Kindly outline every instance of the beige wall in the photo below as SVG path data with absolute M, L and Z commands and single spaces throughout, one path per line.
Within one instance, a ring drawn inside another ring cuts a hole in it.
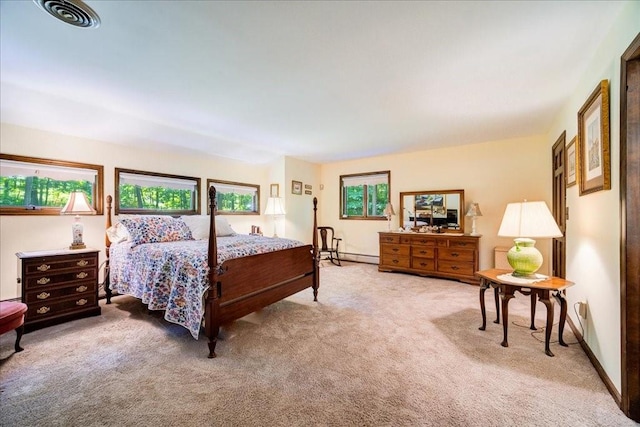
M 379 256 L 378 232 L 387 230 L 387 221 L 371 221 L 345 220 L 339 218 L 339 175 L 390 170 L 392 205 L 399 210 L 400 191 L 463 189 L 465 193 L 465 213 L 471 202 L 479 202 L 483 215 L 476 220 L 477 232 L 483 235 L 480 241 L 480 269 L 493 268 L 493 248 L 497 246 L 512 246 L 512 239 L 498 237 L 497 233 L 507 202 L 544 200 L 550 207 L 551 181 L 551 153 L 543 136 L 533 137 L 409 153 L 382 156 L 323 165 L 321 169 L 321 182 L 325 188 L 320 192 L 322 209 L 321 224 L 335 227 L 338 236 L 343 238 L 343 250 L 348 253 Z M 537 244 L 546 261 L 550 249 L 550 239 L 541 239 Z M 400 224 L 398 215 L 392 218 L 392 228 L 397 229 Z M 471 220 L 465 218 L 465 233 L 471 233 Z M 548 274 L 548 268 L 545 262 L 540 271 Z
M 261 213 L 266 205 L 273 167 L 277 169 L 278 165 L 251 165 L 227 159 L 167 151 L 135 149 L 5 124 L 0 125 L 1 153 L 83 162 L 103 165 L 105 176 L 105 195 L 114 195 L 114 168 L 118 167 L 198 177 L 202 178 L 202 186 L 204 190 L 207 178 L 221 179 L 261 185 Z M 16 252 L 64 248 L 71 244 L 71 228 L 72 218 L 65 216 L 0 216 L 0 300 L 20 297 L 20 287 L 16 284 L 17 270 Z M 87 245 L 99 249 L 104 249 L 104 230 L 105 216 L 89 216 L 81 218 L 85 227 L 84 240 Z M 264 215 L 251 216 L 226 216 L 236 232 L 249 233 L 252 224 L 259 225 L 268 230 L 267 225 L 273 226 Z M 201 203 L 203 208 L 202 212 L 206 214 L 207 196 L 203 190 Z M 104 260 L 104 250 L 100 257 Z
M 577 133 L 577 112 L 602 79 L 608 79 L 610 83 L 610 106 L 611 190 L 594 193 L 580 197 L 578 185 L 571 187 L 567 190 L 567 204 L 570 214 L 567 224 L 567 278 L 577 283 L 568 292 L 569 308 L 582 299 L 588 303 L 588 317 L 584 321 L 584 339 L 619 392 L 621 388 L 620 276 L 620 134 L 620 57 L 638 33 L 640 18 L 640 2 L 630 2 L 625 6 L 608 37 L 593 51 L 594 59 L 579 82 L 573 96 L 558 115 L 547 137 L 547 145 L 551 146 L 563 130 L 567 131 L 567 144 Z M 578 318 L 570 308 L 569 315 L 577 326 Z

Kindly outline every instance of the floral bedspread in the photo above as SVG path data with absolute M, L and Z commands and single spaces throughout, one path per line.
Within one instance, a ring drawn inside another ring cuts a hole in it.
M 188 329 L 197 340 L 204 312 L 203 296 L 209 286 L 207 261 L 208 253 L 208 240 L 183 241 L 142 244 L 131 248 L 131 242 L 112 244 L 110 248 L 110 288 L 121 294 L 131 295 L 140 299 L 152 310 L 165 310 L 164 318 L 168 321 L 181 325 Z M 217 238 L 218 250 L 218 265 L 229 259 L 303 246 L 302 242 L 281 238 L 271 238 L 249 235 L 235 235 Z

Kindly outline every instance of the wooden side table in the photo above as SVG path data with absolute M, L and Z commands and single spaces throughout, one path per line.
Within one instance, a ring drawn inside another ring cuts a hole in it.
M 554 315 L 552 296 L 560 303 L 559 342 L 561 346 L 568 346 L 563 339 L 563 332 L 566 319 L 567 305 L 565 298 L 565 289 L 575 284 L 573 282 L 560 278 L 552 276 L 544 280 L 523 283 L 522 279 L 514 278 L 504 278 L 512 271 L 508 270 L 490 269 L 475 273 L 480 277 L 480 304 L 483 323 L 479 330 L 486 330 L 486 315 L 484 297 L 486 289 L 493 287 L 497 291 L 495 298 L 498 317 L 494 323 L 499 323 L 498 293 L 500 295 L 502 310 L 503 336 L 502 347 L 508 347 L 508 304 L 510 299 L 515 297 L 515 291 L 531 297 L 531 329 L 535 330 L 534 321 L 536 296 L 546 306 L 547 312 L 545 335 L 545 353 L 549 356 L 554 356 L 549 347 Z
M 100 314 L 102 310 L 98 304 L 98 258 L 99 250 L 88 248 L 87 249 L 71 250 L 67 249 L 46 251 L 20 252 L 16 254 L 21 263 L 18 280 L 22 287 L 22 302 L 27 304 L 28 308 L 25 318 L 25 332 L 70 320 Z

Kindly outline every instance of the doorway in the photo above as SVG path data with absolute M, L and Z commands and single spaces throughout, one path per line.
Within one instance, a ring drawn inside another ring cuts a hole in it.
M 552 212 L 555 220 L 562 233 L 561 237 L 552 239 L 552 264 L 551 272 L 554 277 L 566 278 L 566 239 L 565 235 L 566 227 L 566 174 L 565 170 L 566 158 L 565 151 L 566 137 L 566 132 L 564 130 L 552 147 L 553 175 L 553 193 Z

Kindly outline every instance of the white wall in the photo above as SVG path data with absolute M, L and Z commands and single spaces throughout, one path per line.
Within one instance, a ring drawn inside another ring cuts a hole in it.
M 261 213 L 265 209 L 268 196 L 271 170 L 279 165 L 254 165 L 211 156 L 187 154 L 172 151 L 132 149 L 122 146 L 35 130 L 2 123 L 0 127 L 1 153 L 63 160 L 104 165 L 104 195 L 114 195 L 114 168 L 118 167 L 197 177 L 202 178 L 202 213 L 206 215 L 207 197 L 205 189 L 207 178 L 227 180 L 261 185 Z M 21 291 L 16 282 L 18 268 L 15 252 L 64 248 L 71 243 L 71 224 L 74 220 L 67 216 L 0 216 L 0 300 L 20 297 Z M 105 216 L 88 216 L 81 218 L 85 227 L 84 240 L 87 245 L 102 250 L 100 259 L 104 259 L 104 245 Z M 242 233 L 250 232 L 252 223 L 268 230 L 272 223 L 263 215 L 226 216 L 235 231 Z
M 552 145 L 563 130 L 567 131 L 567 144 L 577 133 L 577 113 L 601 80 L 608 79 L 610 83 L 610 110 L 611 190 L 594 193 L 580 197 L 578 185 L 571 187 L 567 190 L 567 204 L 570 214 L 567 224 L 567 278 L 577 284 L 566 292 L 570 308 L 578 301 L 585 300 L 588 304 L 588 316 L 584 324 L 584 336 L 586 342 L 617 389 L 621 390 L 620 260 L 620 62 L 620 57 L 640 30 L 640 2 L 629 2 L 622 11 L 611 32 L 601 45 L 595 47 L 593 60 L 580 81 L 570 101 L 564 106 L 547 137 L 547 143 Z M 579 320 L 571 308 L 568 313 L 577 326 Z
M 493 248 L 497 246 L 512 246 L 512 239 L 498 237 L 497 233 L 507 202 L 544 200 L 550 207 L 551 183 L 551 152 L 543 136 L 533 137 L 402 154 L 389 155 L 323 165 L 321 169 L 321 183 L 325 186 L 321 193 L 322 215 L 320 220 L 323 225 L 334 226 L 338 237 L 343 237 L 341 252 L 379 256 L 378 231 L 387 231 L 387 221 L 344 220 L 339 217 L 339 175 L 391 170 L 391 202 L 398 211 L 400 197 L 398 193 L 408 191 L 461 189 L 465 191 L 465 213 L 471 202 L 479 203 L 483 216 L 476 220 L 477 232 L 483 235 L 480 241 L 480 269 L 493 268 Z M 546 260 L 539 272 L 549 273 L 547 260 L 550 254 L 550 239 L 542 239 L 536 243 Z M 471 220 L 465 217 L 465 233 L 471 233 Z M 392 228 L 399 228 L 400 215 L 392 218 Z
M 313 230 L 313 199 L 318 193 L 318 188 L 320 168 L 318 165 L 288 157 L 285 160 L 285 182 L 284 189 L 281 188 L 281 195 L 284 193 L 286 204 L 286 216 L 285 229 L 286 237 L 302 241 L 306 243 L 312 243 L 313 235 L 311 230 Z M 292 180 L 303 182 L 302 195 L 292 194 Z M 311 185 L 311 195 L 305 194 L 305 185 Z M 323 207 L 319 204 L 317 209 L 321 210 Z

